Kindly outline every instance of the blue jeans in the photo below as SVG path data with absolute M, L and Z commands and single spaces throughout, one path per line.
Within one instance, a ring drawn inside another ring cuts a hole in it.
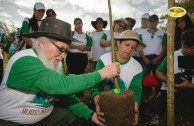
M 144 63 L 143 59 L 141 59 L 140 64 L 142 65 L 143 71 L 143 79 L 146 75 L 150 74 L 151 70 L 154 76 L 156 70 L 160 63 L 161 63 L 162 59 L 156 64 L 151 64 L 153 63 L 148 64 L 148 65 Z M 152 94 L 152 87 L 150 86 L 144 86 L 142 87 L 143 93 L 142 91 L 143 94 L 141 95 L 146 96 L 151 96 Z M 159 55 L 146 55 L 147 58 L 151 61 Z M 159 88 L 156 88 L 156 92 L 160 91 L 159 90 Z
M 142 64 L 143 72 L 143 77 L 144 77 L 149 74 L 150 74 L 151 70 L 152 71 L 154 75 L 155 71 L 161 62 L 161 59 L 157 64 L 153 64 L 151 63 L 147 65 L 147 63 L 146 65 L 142 59 L 140 62 L 141 66 Z M 146 55 L 146 59 L 147 58 L 151 61 L 159 55 Z

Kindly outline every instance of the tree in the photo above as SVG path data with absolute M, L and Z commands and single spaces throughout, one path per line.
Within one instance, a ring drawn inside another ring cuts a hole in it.
M 182 7 L 187 11 L 188 15 L 190 15 L 191 16 L 193 12 L 194 14 L 194 0 L 180 0 L 178 3 L 177 1 L 175 5 L 181 7 Z
M 168 19 L 167 13 L 166 15 L 162 15 L 160 18 L 160 20 L 159 25 L 160 23 L 159 28 L 166 31 L 167 29 L 167 17 Z
M 8 49 L 10 45 L 14 40 L 15 35 L 16 31 L 16 28 L 13 23 L 11 27 L 14 29 L 12 30 L 10 30 L 8 26 L 4 21 L 0 21 L 0 28 L 2 28 L 4 30 L 7 41 L 8 42 L 5 49 L 3 50 L 7 52 L 8 52 Z
M 175 3 L 175 7 L 176 6 L 184 8 L 189 16 L 194 19 L 194 17 L 192 17 L 194 14 L 194 0 L 179 0 L 179 1 Z M 166 15 L 162 15 L 160 18 L 160 20 L 159 24 L 160 24 L 159 28 L 163 30 L 167 30 L 167 20 L 168 18 L 167 13 Z

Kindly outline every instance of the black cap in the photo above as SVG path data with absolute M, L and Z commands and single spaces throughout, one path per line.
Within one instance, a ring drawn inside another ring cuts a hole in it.
M 149 17 L 149 21 L 159 21 L 159 17 L 155 14 L 154 14 Z

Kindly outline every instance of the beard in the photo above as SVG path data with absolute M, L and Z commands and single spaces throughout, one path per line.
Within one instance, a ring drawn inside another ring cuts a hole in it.
M 50 60 L 47 59 L 45 53 L 44 54 L 44 49 L 40 50 L 39 49 L 38 56 L 39 58 L 42 62 L 47 68 L 52 70 L 61 74 L 63 74 L 62 62 L 63 61 L 55 58 L 54 58 Z

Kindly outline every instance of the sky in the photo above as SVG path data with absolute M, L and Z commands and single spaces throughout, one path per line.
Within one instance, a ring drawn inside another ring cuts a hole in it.
M 91 21 L 95 21 L 97 17 L 102 17 L 103 19 L 108 21 L 108 26 L 104 29 L 110 29 L 109 18 L 108 0 L 0 0 L 0 19 L 1 21 L 5 21 L 9 26 L 13 26 L 13 25 L 19 28 L 22 24 L 22 22 L 25 17 L 30 18 L 32 17 L 34 4 L 37 2 L 41 2 L 45 4 L 47 10 L 51 8 L 55 10 L 57 14 L 57 18 L 61 20 L 65 21 L 71 24 L 72 30 L 74 27 L 73 23 L 74 19 L 78 17 L 82 19 L 83 23 L 83 31 L 91 31 L 95 29 L 91 26 Z M 159 16 L 164 15 L 167 13 L 168 0 L 110 0 L 111 2 L 112 14 L 112 20 L 118 19 L 120 18 L 131 17 L 137 20 L 135 25 L 134 28 L 139 27 L 140 27 L 141 16 L 143 13 L 156 14 Z

